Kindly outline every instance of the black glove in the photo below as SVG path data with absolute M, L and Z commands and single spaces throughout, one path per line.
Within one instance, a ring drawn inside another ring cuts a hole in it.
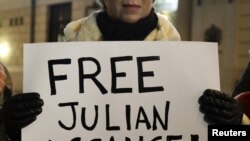
M 208 89 L 204 91 L 203 95 L 199 98 L 200 110 L 203 114 L 204 112 L 204 120 L 210 124 L 241 124 L 242 119 L 243 115 L 243 109 L 235 99 L 231 97 L 226 95 L 225 93 L 215 90 Z
M 11 140 L 16 141 L 20 141 L 21 139 L 21 129 L 26 126 L 30 124 L 34 121 L 36 120 L 37 115 L 39 115 L 42 111 L 43 101 L 38 93 L 27 93 L 23 94 L 18 94 L 14 96 L 9 98 L 4 102 L 2 110 L 3 117 L 3 121 L 6 131 L 7 134 Z

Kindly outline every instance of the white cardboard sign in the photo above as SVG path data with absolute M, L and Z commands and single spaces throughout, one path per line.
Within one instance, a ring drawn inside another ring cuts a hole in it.
M 217 44 L 200 42 L 175 42 L 159 41 L 139 42 L 136 41 L 132 42 L 83 42 L 49 43 L 24 44 L 24 92 L 38 92 L 44 101 L 43 112 L 38 116 L 36 121 L 22 130 L 22 140 L 28 141 L 162 141 L 174 140 L 193 141 L 203 141 L 207 140 L 207 125 L 203 120 L 203 116 L 199 111 L 198 98 L 206 88 L 220 89 Z

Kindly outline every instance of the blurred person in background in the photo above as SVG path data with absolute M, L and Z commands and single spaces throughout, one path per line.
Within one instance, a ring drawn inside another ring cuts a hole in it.
M 14 94 L 12 91 L 12 81 L 10 75 L 7 70 L 1 62 L 0 63 L 0 141 L 21 141 L 21 129 L 36 120 L 37 115 L 38 115 L 42 112 L 43 100 L 40 99 L 40 95 L 37 93 L 28 93 Z

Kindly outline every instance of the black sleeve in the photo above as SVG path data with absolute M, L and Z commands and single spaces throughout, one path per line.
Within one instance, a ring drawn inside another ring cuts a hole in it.
M 250 62 L 249 62 L 243 74 L 239 80 L 236 84 L 234 89 L 233 92 L 232 96 L 234 97 L 243 92 L 245 92 L 250 91 Z
M 5 100 L 10 98 L 12 94 L 12 92 L 9 88 L 5 86 L 3 93 L 3 98 L 4 102 Z M 2 113 L 3 115 L 2 110 L 1 108 L 0 110 L 0 124 L 1 124 L 3 119 L 1 118 L 3 118 Z

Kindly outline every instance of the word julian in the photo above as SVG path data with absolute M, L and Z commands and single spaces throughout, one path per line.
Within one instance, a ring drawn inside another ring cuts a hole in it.
M 148 130 L 153 129 L 151 130 L 156 130 L 158 129 L 157 122 L 157 120 L 160 124 L 163 130 L 167 130 L 168 128 L 168 115 L 169 111 L 170 103 L 169 101 L 166 101 L 165 105 L 164 118 L 162 119 L 156 107 L 154 105 L 153 107 L 153 111 L 149 113 L 153 113 L 153 117 L 152 121 L 150 121 L 143 107 L 141 105 L 139 108 L 137 112 L 137 118 L 135 119 L 131 119 L 131 111 L 136 111 L 133 109 L 131 110 L 131 105 L 125 105 L 124 110 L 124 114 L 126 122 L 126 130 L 130 131 L 132 127 L 134 128 L 132 129 L 138 129 L 140 124 L 145 124 L 147 129 Z M 91 121 L 92 125 L 88 127 L 86 120 L 86 107 L 82 107 L 81 120 L 82 127 L 86 130 L 93 131 L 98 123 L 100 117 L 99 116 L 99 106 L 95 105 L 94 107 L 95 111 L 95 118 L 92 119 L 95 121 Z M 69 103 L 61 103 L 60 102 L 59 107 L 70 107 L 72 112 L 73 122 L 71 126 L 68 126 L 64 125 L 60 120 L 59 123 L 60 127 L 66 130 L 71 130 L 75 128 L 76 122 L 77 121 L 76 107 L 78 104 L 78 102 L 71 102 Z M 106 104 L 105 108 L 105 112 L 106 130 L 109 131 L 116 131 L 121 130 L 120 126 L 118 125 L 111 125 L 110 116 L 111 116 L 110 111 L 110 105 Z M 135 120 L 136 121 L 134 126 L 132 126 L 131 126 L 131 120 Z
M 114 131 L 126 130 L 129 131 L 133 130 L 137 130 L 143 126 L 144 128 L 145 126 L 147 130 L 153 130 L 151 131 L 157 130 L 160 128 L 166 131 L 168 128 L 168 121 L 170 102 L 166 100 L 165 105 L 164 116 L 162 117 L 161 118 L 159 112 L 154 104 L 153 109 L 153 111 L 149 113 L 153 113 L 153 117 L 152 121 L 151 121 L 143 107 L 141 106 L 138 108 L 137 115 L 136 119 L 131 119 L 131 111 L 135 112 L 131 105 L 125 105 L 124 110 L 124 114 L 126 122 L 126 127 L 121 128 L 121 126 L 112 124 L 112 121 L 110 121 L 111 117 L 111 108 L 109 104 L 106 104 L 105 109 L 105 117 L 101 118 L 105 118 L 106 126 L 104 130 L 111 132 Z M 88 121 L 88 123 L 94 123 L 91 125 L 87 125 L 86 116 L 87 116 L 86 111 L 86 107 L 82 107 L 81 120 L 81 124 L 84 129 L 89 131 L 93 131 L 96 127 L 98 123 L 100 117 L 99 116 L 99 108 L 96 104 L 94 107 L 94 111 L 95 115 L 93 119 L 93 121 Z M 78 102 L 69 102 L 67 103 L 61 103 L 57 106 L 66 108 L 67 107 L 71 109 L 73 120 L 73 122 L 71 126 L 66 126 L 63 122 L 59 120 L 58 123 L 61 128 L 65 130 L 73 130 L 77 124 L 76 121 L 80 121 L 77 118 L 76 108 L 78 108 Z M 157 136 L 152 139 L 148 139 L 148 137 L 140 136 L 138 135 L 139 139 L 135 140 L 142 141 L 169 141 L 182 140 L 183 136 L 184 135 L 166 135 L 165 137 L 161 136 Z M 72 141 L 116 141 L 115 137 L 113 136 L 112 136 L 107 140 L 100 138 L 94 138 L 90 140 L 86 140 L 86 139 L 80 137 L 76 137 L 71 140 Z M 191 134 L 190 137 L 190 141 L 199 141 L 199 136 L 196 134 Z M 125 138 L 124 136 L 124 141 L 133 141 L 130 137 L 126 136 Z M 135 122 L 135 125 L 130 124 Z M 133 138 L 135 138 L 134 135 Z M 53 140 L 48 140 L 51 141 Z

